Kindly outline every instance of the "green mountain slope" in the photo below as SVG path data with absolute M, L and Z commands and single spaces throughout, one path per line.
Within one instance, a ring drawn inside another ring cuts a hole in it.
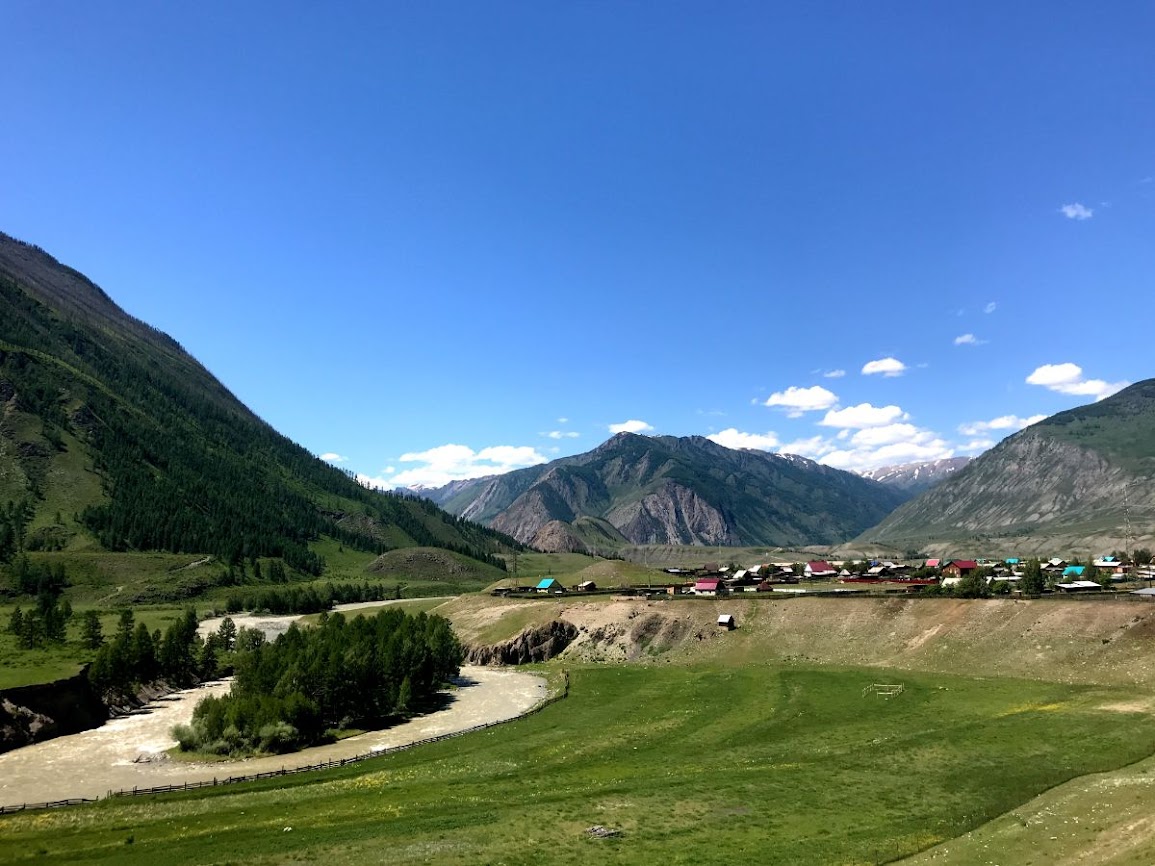
M 957 546 L 961 541 L 977 552 L 1009 550 L 1096 553 L 1151 542 L 1155 519 L 1155 378 L 1135 384 L 1102 401 L 1059 413 L 1011 436 L 926 493 L 902 506 L 878 525 L 864 533 L 858 541 L 930 548 Z
M 703 437 L 651 437 L 622 433 L 589 452 L 528 469 L 424 492 L 454 512 L 487 524 L 528 543 L 551 521 L 572 525 L 572 535 L 600 548 L 624 541 L 643 544 L 768 545 L 824 544 L 848 539 L 882 517 L 906 498 L 900 490 L 796 456 L 727 449 Z M 592 538 L 593 518 L 601 521 L 597 539 Z M 561 538 L 555 525 L 549 533 Z
M 18 549 L 140 551 L 148 550 L 213 554 L 228 562 L 255 557 L 278 557 L 301 573 L 320 574 L 324 563 L 311 546 L 324 535 L 368 553 L 415 545 L 447 548 L 490 562 L 507 540 L 492 531 L 449 515 L 426 500 L 365 490 L 347 474 L 325 464 L 260 420 L 171 338 L 124 313 L 99 287 L 38 249 L 0 233 L 0 560 Z

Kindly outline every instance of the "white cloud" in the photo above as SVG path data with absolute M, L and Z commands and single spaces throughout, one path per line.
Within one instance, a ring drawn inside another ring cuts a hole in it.
M 887 357 L 869 362 L 863 366 L 861 372 L 865 375 L 881 374 L 887 377 L 894 377 L 902 375 L 907 368 L 902 362 L 892 357 Z
M 326 462 L 337 464 L 347 462 L 348 458 L 337 453 L 333 452 L 328 452 L 320 455 L 320 459 Z
M 566 424 L 570 421 L 569 420 L 568 418 L 563 416 L 556 419 L 558 424 Z
M 638 433 L 651 432 L 654 428 L 646 422 L 639 420 L 628 420 L 621 423 L 609 425 L 608 429 L 611 433 L 615 434 L 623 432 Z
M 1086 207 L 1080 203 L 1064 204 L 1058 211 L 1068 218 L 1079 221 L 1086 220 L 1092 218 L 1094 210 Z
M 902 442 L 919 441 L 926 441 L 927 437 L 932 435 L 909 423 L 900 422 L 887 425 L 862 429 L 855 433 L 850 440 L 851 444 L 855 446 L 869 448 L 877 448 Z
M 708 439 L 724 447 L 738 450 L 745 449 L 753 449 L 767 451 L 773 450 L 779 443 L 777 436 L 772 431 L 762 434 L 741 432 L 735 428 L 728 429 L 709 435 Z
M 1015 432 L 1045 419 L 1047 415 L 1039 414 L 1024 418 L 1012 414 L 997 417 L 988 421 L 978 421 L 966 423 L 959 426 L 958 431 L 966 436 L 982 436 L 995 431 Z
M 954 345 L 958 346 L 963 345 L 975 345 L 979 343 L 974 334 L 968 333 L 959 336 L 954 339 Z
M 997 303 L 993 301 L 986 304 L 983 310 L 984 314 L 990 314 L 994 312 L 997 308 Z
M 466 445 L 446 444 L 421 452 L 405 453 L 399 458 L 400 462 L 423 464 L 397 473 L 387 480 L 357 476 L 362 480 L 384 482 L 376 486 L 402 487 L 421 486 L 442 486 L 452 481 L 506 473 L 512 470 L 547 462 L 547 458 L 530 446 L 492 446 L 476 451 Z
M 1072 362 L 1057 364 L 1046 364 L 1039 367 L 1026 378 L 1026 383 L 1041 386 L 1056 392 L 1076 396 L 1091 396 L 1097 400 L 1101 400 L 1121 390 L 1131 383 L 1125 382 L 1109 383 L 1101 379 L 1084 379 L 1082 368 Z
M 803 388 L 791 386 L 782 392 L 775 392 L 762 404 L 768 407 L 781 407 L 787 409 L 790 417 L 800 417 L 804 412 L 825 410 L 837 405 L 838 399 L 836 395 L 822 386 L 816 385 L 808 388 Z
M 565 438 L 577 438 L 581 435 L 575 431 L 565 431 L 553 430 L 539 434 L 550 439 L 559 440 Z
M 947 443 L 928 431 L 923 431 L 925 435 L 916 440 L 891 443 L 877 448 L 865 447 L 833 451 L 821 458 L 819 462 L 833 467 L 850 471 L 861 471 L 885 466 L 944 459 L 954 456 L 955 450 Z
M 974 439 L 958 448 L 959 451 L 965 454 L 974 454 L 991 448 L 996 442 L 992 439 L 986 438 L 984 439 Z
M 900 407 L 893 405 L 882 407 L 876 407 L 869 403 L 863 403 L 856 406 L 848 407 L 844 409 L 829 411 L 820 423 L 824 426 L 847 428 L 861 428 L 882 426 L 905 420 L 909 417 Z
M 862 429 L 848 437 L 849 430 L 842 430 L 834 438 L 819 436 L 786 444 L 779 449 L 780 453 L 793 453 L 814 459 L 823 464 L 850 471 L 860 471 L 884 466 L 941 459 L 953 456 L 956 449 L 934 432 L 906 423 L 893 423 L 888 425 Z
M 823 376 L 826 378 L 841 378 L 846 375 L 846 371 L 843 369 L 835 369 L 824 373 Z
M 809 438 L 796 440 L 790 443 L 783 444 L 779 449 L 779 453 L 788 454 L 793 454 L 813 459 L 817 459 L 837 449 L 837 445 L 827 438 L 819 435 Z

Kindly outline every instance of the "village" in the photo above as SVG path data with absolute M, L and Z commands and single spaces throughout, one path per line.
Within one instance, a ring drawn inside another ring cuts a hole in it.
M 492 590 L 495 595 L 617 594 L 658 596 L 719 597 L 749 593 L 828 594 L 911 594 L 980 597 L 999 595 L 1022 595 L 1108 593 L 1115 597 L 1126 594 L 1155 599 L 1155 568 L 1147 551 L 1138 551 L 1134 558 L 1118 554 L 1103 555 L 1087 563 L 1055 557 L 1047 560 L 1009 558 L 999 560 L 930 558 L 918 561 L 864 560 L 825 560 L 761 563 L 740 568 L 733 564 L 708 563 L 696 569 L 667 568 L 660 570 L 661 579 L 641 585 L 607 585 L 589 579 L 569 586 L 554 577 L 543 577 L 531 586 L 503 586 Z

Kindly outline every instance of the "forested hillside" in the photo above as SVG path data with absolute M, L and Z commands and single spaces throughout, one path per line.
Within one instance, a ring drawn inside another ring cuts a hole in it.
M 99 287 L 38 249 L 0 233 L 0 562 L 23 551 L 100 548 L 111 551 L 158 551 L 211 554 L 228 563 L 274 556 L 299 573 L 320 574 L 324 563 L 310 545 L 325 535 L 357 550 L 376 553 L 412 545 L 446 548 L 501 566 L 494 554 L 510 542 L 499 534 L 447 514 L 428 501 L 367 490 L 347 474 L 327 465 L 261 421 L 171 338 L 122 312 Z

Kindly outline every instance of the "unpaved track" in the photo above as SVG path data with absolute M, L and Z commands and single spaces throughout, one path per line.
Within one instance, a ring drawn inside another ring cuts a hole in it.
M 297 767 L 359 755 L 373 750 L 404 745 L 436 735 L 458 732 L 480 724 L 507 720 L 523 713 L 548 696 L 544 678 L 518 671 L 463 665 L 458 688 L 449 693 L 449 707 L 397 726 L 287 755 L 210 764 L 167 762 L 134 762 L 139 756 L 160 755 L 177 744 L 170 734 L 171 726 L 188 721 L 197 702 L 207 695 L 227 693 L 229 682 L 218 682 L 171 695 L 145 707 L 149 711 L 117 719 L 99 728 L 33 745 L 0 755 L 0 805 L 16 805 L 64 799 L 104 797 L 110 789 L 162 786 Z

